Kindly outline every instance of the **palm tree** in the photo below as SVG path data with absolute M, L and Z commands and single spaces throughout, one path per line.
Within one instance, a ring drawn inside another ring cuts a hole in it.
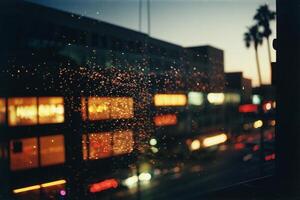
M 262 44 L 262 36 L 258 29 L 259 29 L 258 25 L 253 25 L 252 27 L 248 27 L 248 31 L 244 34 L 244 39 L 246 47 L 248 48 L 252 45 L 250 44 L 253 43 L 255 51 L 256 60 L 258 76 L 259 80 L 259 83 L 261 86 L 262 82 L 261 73 L 259 61 L 258 52 L 258 45 Z
M 257 22 L 258 26 L 263 28 L 262 33 L 261 31 L 262 36 L 266 38 L 267 39 L 268 53 L 270 65 L 271 63 L 271 54 L 270 49 L 269 38 L 272 33 L 272 31 L 270 27 L 270 21 L 275 20 L 276 13 L 275 12 L 270 10 L 267 4 L 260 6 L 257 10 L 256 15 L 255 13 L 254 18 Z

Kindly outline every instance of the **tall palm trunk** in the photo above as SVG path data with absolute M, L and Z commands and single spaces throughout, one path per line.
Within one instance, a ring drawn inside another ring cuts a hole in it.
M 258 54 L 258 50 L 256 46 L 255 48 L 255 52 L 256 60 L 257 69 L 259 81 L 259 84 L 261 87 L 262 83 L 261 72 L 260 67 Z

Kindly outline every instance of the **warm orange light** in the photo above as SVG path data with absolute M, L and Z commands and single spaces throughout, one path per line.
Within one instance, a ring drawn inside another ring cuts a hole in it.
M 164 115 L 158 115 L 154 117 L 154 124 L 157 126 L 162 126 L 173 125 L 177 124 L 177 116 L 174 114 L 168 114 Z
M 199 140 L 197 139 L 196 139 L 192 141 L 190 146 L 190 150 L 194 151 L 200 149 L 201 145 Z
M 11 140 L 10 143 L 10 169 L 14 171 L 15 170 L 27 169 L 31 168 L 38 167 L 38 142 L 37 138 L 23 138 L 21 139 Z
M 133 151 L 134 141 L 133 136 L 133 132 L 129 130 L 127 131 L 118 131 L 113 133 L 113 153 L 114 155 L 127 154 L 132 152 Z
M 105 180 L 101 182 L 92 184 L 89 189 L 91 193 L 101 192 L 102 191 L 110 189 L 117 188 L 118 186 L 118 181 L 115 179 L 108 179 L 106 180 Z
M 4 98 L 0 98 L 0 124 L 4 124 L 6 120 L 6 115 L 5 117 L 6 111 L 5 99 Z
M 42 187 L 39 185 L 32 185 L 34 186 L 22 187 L 24 188 L 14 189 L 13 192 L 14 194 L 21 193 L 29 191 L 36 190 L 40 189 Z
M 66 180 L 56 180 L 58 181 L 49 182 L 41 184 L 41 187 L 45 188 L 48 187 L 59 185 L 67 183 L 66 182 Z
M 41 166 L 46 166 L 63 163 L 65 162 L 65 151 L 64 136 L 62 135 L 49 135 L 51 136 L 46 136 L 40 137 L 40 162 Z
M 156 94 L 154 97 L 154 105 L 157 106 L 185 106 L 187 102 L 187 98 L 185 94 Z
M 60 123 L 64 122 L 64 99 L 61 97 L 39 97 L 38 102 L 38 110 L 39 122 L 40 124 L 55 123 Z
M 37 98 L 33 97 L 24 97 L 20 98 L 9 98 L 8 101 L 8 122 L 10 126 L 23 125 L 28 125 L 37 124 Z
M 208 137 L 203 140 L 203 144 L 205 147 L 209 147 L 215 145 L 223 143 L 227 140 L 227 135 L 223 133 L 223 134 L 216 135 L 211 137 Z
M 133 105 L 133 98 L 129 97 L 89 97 L 88 100 L 88 109 L 89 119 L 92 120 L 96 120 L 115 119 L 126 119 L 131 118 L 134 116 Z M 85 112 L 85 104 L 83 104 L 82 111 Z M 85 115 L 83 112 L 83 117 L 85 120 Z
M 66 182 L 66 180 L 62 180 L 64 179 L 60 180 L 59 180 L 51 182 L 43 183 L 44 184 L 30 186 L 17 189 L 14 189 L 13 192 L 14 194 L 21 193 L 29 191 L 36 190 L 40 189 L 42 187 L 44 188 L 53 186 L 65 184 Z
M 134 147 L 134 141 L 133 132 L 130 130 L 125 130 L 120 131 L 108 132 L 98 133 L 94 133 L 88 134 L 88 139 L 84 134 L 82 138 L 83 150 L 83 158 L 84 160 L 91 159 L 98 159 L 124 154 L 128 154 L 132 152 Z M 86 140 L 89 139 L 89 142 Z

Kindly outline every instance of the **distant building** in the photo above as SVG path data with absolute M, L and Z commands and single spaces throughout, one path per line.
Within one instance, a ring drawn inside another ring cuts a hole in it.
M 219 92 L 223 91 L 224 87 L 224 54 L 223 50 L 207 45 L 203 46 L 190 47 L 186 48 L 187 60 L 189 63 L 188 70 L 193 78 L 193 73 L 201 72 L 201 76 L 203 87 L 202 91 L 213 92 Z
M 275 97 L 275 87 L 272 85 L 263 85 L 258 87 L 253 88 L 253 94 L 257 94 L 260 95 L 263 101 L 268 101 L 277 99 Z
M 252 83 L 251 79 L 244 78 L 242 72 L 228 72 L 230 73 L 225 73 L 226 86 L 226 90 L 233 91 L 235 91 L 241 94 L 241 98 L 242 102 L 251 102 L 252 90 Z

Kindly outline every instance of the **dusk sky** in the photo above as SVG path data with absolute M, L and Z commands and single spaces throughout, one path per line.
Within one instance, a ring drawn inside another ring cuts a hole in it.
M 225 71 L 244 71 L 244 76 L 253 80 L 253 85 L 258 85 L 254 48 L 246 49 L 243 39 L 243 35 L 247 27 L 255 23 L 252 19 L 258 7 L 263 4 L 267 3 L 272 10 L 275 10 L 275 0 L 151 0 L 151 36 L 160 39 L 187 47 L 208 44 L 224 50 L 225 56 Z M 82 15 L 94 18 L 131 29 L 138 30 L 138 0 L 30 0 L 30 1 L 52 7 Z M 259 48 L 259 55 L 263 76 L 263 83 L 270 83 L 270 67 L 268 61 L 266 41 L 264 41 L 264 45 Z M 143 32 L 147 32 L 146 0 L 143 0 Z M 272 32 L 271 41 L 275 38 L 276 32 L 276 22 L 271 22 Z M 272 61 L 276 61 L 274 49 L 272 50 Z

